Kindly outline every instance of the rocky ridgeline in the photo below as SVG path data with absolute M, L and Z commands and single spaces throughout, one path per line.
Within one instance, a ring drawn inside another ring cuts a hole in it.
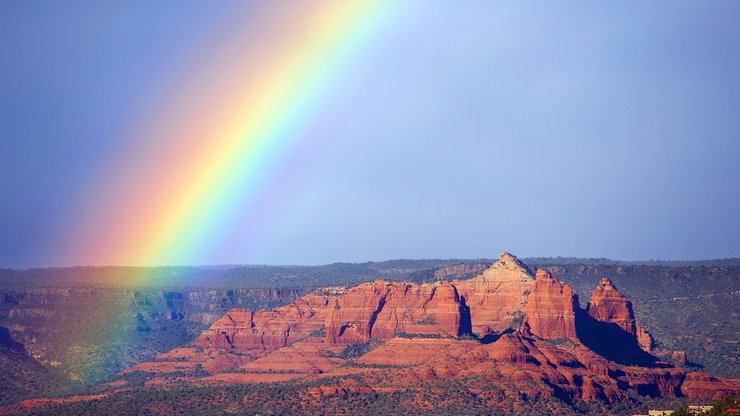
M 175 349 L 122 372 L 122 380 L 107 387 L 114 389 L 123 387 L 137 375 L 144 375 L 148 383 L 163 384 L 173 379 L 197 379 L 199 383 L 249 383 L 350 375 L 364 377 L 364 388 L 377 391 L 400 390 L 441 379 L 460 381 L 482 376 L 488 385 L 498 386 L 509 395 L 531 394 L 573 400 L 614 402 L 630 400 L 632 395 L 657 396 L 720 397 L 740 390 L 740 380 L 718 378 L 672 366 L 651 355 L 652 340 L 645 328 L 637 325 L 630 301 L 607 279 L 601 279 L 585 309 L 580 308 L 577 293 L 546 270 L 538 270 L 536 276 L 515 257 L 505 252 L 496 263 L 472 279 L 422 284 L 376 281 L 345 290 L 317 292 L 301 297 L 288 305 L 266 310 L 234 309 L 225 314 L 188 346 Z

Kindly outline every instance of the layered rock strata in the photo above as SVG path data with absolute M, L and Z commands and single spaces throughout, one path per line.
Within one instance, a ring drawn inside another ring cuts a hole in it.
M 598 321 L 612 323 L 616 325 L 629 335 L 635 337 L 637 332 L 634 314 L 631 303 L 623 294 L 619 292 L 611 280 L 603 278 L 594 291 L 586 310 L 591 317 Z
M 638 326 L 636 335 L 637 341 L 640 347 L 645 351 L 649 353 L 653 351 L 654 344 L 654 340 L 651 334 L 647 330 L 644 326 Z
M 191 345 L 162 354 L 153 362 L 139 364 L 126 372 L 139 370 L 160 375 L 165 382 L 174 375 L 197 378 L 204 383 L 244 383 L 267 382 L 316 377 L 365 377 L 365 388 L 371 391 L 390 391 L 437 380 L 464 380 L 483 377 L 509 394 L 519 394 L 526 385 L 536 389 L 532 394 L 556 396 L 574 400 L 617 402 L 630 399 L 630 395 L 709 397 L 740 390 L 740 381 L 714 378 L 669 365 L 646 353 L 650 348 L 644 328 L 636 326 L 631 304 L 608 279 L 601 279 L 586 310 L 580 310 L 577 296 L 570 286 L 562 283 L 546 270 L 538 270 L 535 278 L 526 266 L 505 252 L 498 261 L 480 275 L 468 280 L 429 284 L 418 284 L 377 281 L 346 289 L 335 289 L 307 295 L 285 306 L 261 311 L 234 309 L 219 319 Z M 615 330 L 622 338 L 614 337 Z
M 537 273 L 535 282 L 530 293 L 525 316 L 521 331 L 526 334 L 546 339 L 566 339 L 577 340 L 576 323 L 576 313 L 579 309 L 577 296 L 569 285 L 558 282 L 548 270 L 540 269 Z
M 465 303 L 470 309 L 472 325 L 472 332 L 482 337 L 491 334 L 497 334 L 511 327 L 518 327 L 518 322 L 521 318 L 521 313 L 525 308 L 530 293 L 535 282 L 534 277 L 529 268 L 510 253 L 504 252 L 496 263 L 487 269 L 480 275 L 470 279 L 452 282 Z

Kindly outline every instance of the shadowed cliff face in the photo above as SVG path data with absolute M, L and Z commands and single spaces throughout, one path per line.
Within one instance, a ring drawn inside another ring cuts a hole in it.
M 10 351 L 13 351 L 25 354 L 27 353 L 23 345 L 13 340 L 8 329 L 4 327 L 0 327 L 0 347 Z
M 460 315 L 460 324 L 458 332 L 459 335 L 475 335 L 472 331 L 472 320 L 471 316 L 470 307 L 466 303 L 465 298 L 461 296 L 460 299 L 460 307 L 459 311 Z
M 606 322 L 614 324 L 627 334 L 633 337 L 636 336 L 636 325 L 631 303 L 623 294 L 619 292 L 611 280 L 603 278 L 592 294 L 590 302 L 587 306 L 586 311 L 591 317 L 600 322 Z
M 650 367 L 667 367 L 666 363 L 659 363 L 658 359 L 642 348 L 637 337 L 637 329 L 631 302 L 617 290 L 616 286 L 608 279 L 603 278 L 595 289 L 585 311 L 581 312 L 578 322 L 578 337 L 585 345 L 602 356 L 612 361 L 623 364 Z M 643 328 L 643 337 L 648 336 L 647 331 Z
M 44 394 L 49 394 L 61 386 L 61 381 L 33 358 L 28 355 L 23 345 L 13 340 L 8 329 L 4 327 L 0 327 L 0 373 L 0 405 L 11 401 L 16 398 Z
M 578 339 L 587 347 L 598 354 L 614 362 L 627 365 L 636 365 L 644 367 L 669 367 L 668 363 L 662 363 L 655 357 L 641 348 L 636 337 L 628 334 L 616 323 L 604 321 L 600 321 L 581 311 L 579 316 L 577 328 Z
M 629 297 L 638 326 L 638 335 L 642 348 L 661 358 L 697 371 L 704 371 L 728 377 L 740 377 L 740 352 L 737 347 L 740 320 L 733 318 L 740 314 L 739 292 L 737 284 L 740 278 L 740 267 L 728 265 L 694 264 L 669 266 L 665 265 L 585 264 L 564 263 L 560 265 L 542 265 L 582 294 L 590 294 L 604 276 L 608 276 L 621 293 Z M 588 304 L 582 303 L 584 309 Z

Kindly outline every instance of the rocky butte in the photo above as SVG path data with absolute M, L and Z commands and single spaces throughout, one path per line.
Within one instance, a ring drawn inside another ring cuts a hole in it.
M 233 309 L 217 320 L 190 345 L 161 354 L 154 361 L 141 363 L 122 372 L 120 381 L 107 385 L 109 391 L 126 388 L 132 374 L 146 375 L 146 385 L 161 385 L 188 380 L 199 385 L 270 382 L 290 380 L 318 380 L 329 377 L 346 381 L 338 391 L 384 392 L 438 386 L 442 380 L 486 385 L 479 393 L 482 399 L 490 392 L 491 407 L 502 397 L 542 396 L 570 402 L 577 400 L 611 403 L 634 400 L 635 396 L 666 397 L 719 398 L 740 391 L 740 381 L 690 372 L 662 361 L 651 355 L 652 338 L 645 328 L 637 325 L 631 303 L 609 279 L 601 279 L 585 309 L 581 309 L 576 292 L 544 269 L 534 274 L 513 255 L 504 252 L 497 262 L 472 279 L 422 284 L 376 281 L 349 288 L 323 289 L 302 297 L 289 304 L 269 310 Z M 338 394 L 319 389 L 313 395 Z

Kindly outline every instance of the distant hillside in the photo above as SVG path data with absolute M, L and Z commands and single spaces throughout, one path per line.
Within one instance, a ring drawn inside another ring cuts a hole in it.
M 337 263 L 319 266 L 272 266 L 250 265 L 147 267 L 85 267 L 18 269 L 0 269 L 0 287 L 6 288 L 17 287 L 71 287 L 162 288 L 187 287 L 230 288 L 275 288 L 320 287 L 331 285 L 355 284 L 379 278 L 395 280 L 403 279 L 415 271 L 441 267 L 452 264 L 466 263 L 466 260 L 396 260 L 381 262 L 353 263 Z
M 237 265 L 144 267 L 116 266 L 86 266 L 51 268 L 13 269 L 0 269 L 0 288 L 25 287 L 76 287 L 80 286 L 134 288 L 152 287 L 157 288 L 192 287 L 225 288 L 276 288 L 321 287 L 333 285 L 350 285 L 377 279 L 400 280 L 417 280 L 423 278 L 422 274 L 447 266 L 461 264 L 492 264 L 496 259 L 429 259 L 419 260 L 400 259 L 377 262 L 351 263 L 337 263 L 315 266 L 273 265 Z M 526 264 L 536 267 L 575 265 L 601 266 L 740 267 L 740 258 L 686 261 L 624 261 L 605 259 L 560 257 L 548 258 L 539 257 L 522 259 Z
M 695 267 L 705 266 L 709 267 L 724 266 L 740 266 L 740 258 L 708 259 L 710 260 L 639 260 L 635 261 L 613 260 L 605 258 L 589 258 L 567 257 L 533 257 L 524 259 L 527 264 L 548 265 L 571 265 L 575 264 L 584 265 L 608 265 L 653 266 L 684 267 L 692 266 Z

